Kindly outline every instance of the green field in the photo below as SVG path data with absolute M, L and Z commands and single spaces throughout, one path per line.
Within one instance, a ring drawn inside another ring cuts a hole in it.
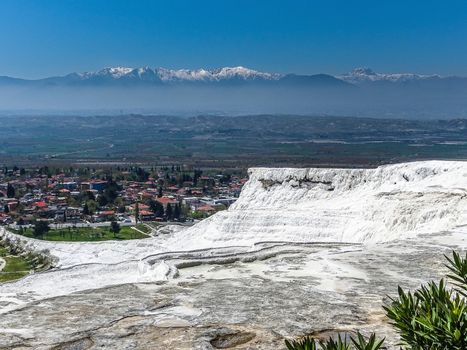
M 300 167 L 323 166 L 355 166 L 372 167 L 382 164 L 424 159 L 467 159 L 467 120 L 424 120 L 380 119 L 324 116 L 318 117 L 271 115 L 230 117 L 226 116 L 209 116 L 187 117 L 127 115 L 110 117 L 102 116 L 43 116 L 39 118 L 34 116 L 0 116 L 0 163 L 13 165 L 78 164 L 96 165 L 141 163 L 151 165 L 164 165 L 183 164 L 191 167 L 221 169 L 226 168 L 243 169 L 253 166 L 295 166 Z
M 74 228 L 52 229 L 42 237 L 34 237 L 32 228 L 23 229 L 22 231 L 18 230 L 14 230 L 14 232 L 28 237 L 51 241 L 71 241 L 75 242 L 94 241 L 123 240 L 148 238 L 148 236 L 128 226 L 122 226 L 118 235 L 110 231 L 110 227 L 98 227 L 94 228 L 90 227 Z M 137 225 L 136 228 L 140 231 L 147 233 L 148 231 L 147 227 L 143 225 Z
M 33 265 L 28 261 L 24 258 L 20 256 L 10 255 L 8 251 L 4 248 L 0 247 L 0 258 L 5 259 L 6 264 L 2 271 L 0 271 L 0 282 L 4 282 L 18 279 L 23 277 L 27 275 L 30 271 L 34 269 Z

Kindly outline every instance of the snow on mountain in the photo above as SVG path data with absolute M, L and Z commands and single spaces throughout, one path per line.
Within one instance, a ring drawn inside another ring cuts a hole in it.
M 71 83 L 97 83 L 104 82 L 108 83 L 128 82 L 175 83 L 193 82 L 204 83 L 210 83 L 236 81 L 254 82 L 259 81 L 289 83 L 301 85 L 324 83 L 327 87 L 328 83 L 340 86 L 354 84 L 354 85 L 369 84 L 377 82 L 389 82 L 394 83 L 416 81 L 422 81 L 441 82 L 445 80 L 448 84 L 464 79 L 460 77 L 442 77 L 438 75 L 422 75 L 410 73 L 384 74 L 375 72 L 368 68 L 358 68 L 349 73 L 338 76 L 334 76 L 323 74 L 307 75 L 283 74 L 259 71 L 240 66 L 234 67 L 225 67 L 211 70 L 205 69 L 180 69 L 176 70 L 159 67 L 155 68 L 146 67 L 134 68 L 117 66 L 119 67 L 108 67 L 95 72 L 73 73 L 59 77 L 52 77 L 36 80 L 29 80 L 0 77 L 0 83 L 38 83 L 45 82 L 57 85 Z
M 226 67 L 219 69 L 215 70 L 212 72 L 216 79 L 224 79 L 239 78 L 247 80 L 250 79 L 257 79 L 274 80 L 280 78 L 281 76 L 280 74 L 268 73 L 261 72 L 253 70 L 244 67 L 238 66 L 240 67 Z
M 360 243 L 381 242 L 402 239 L 425 233 L 451 229 L 458 225 L 467 225 L 467 162 L 427 161 L 384 166 L 374 169 L 297 169 L 285 168 L 279 169 L 257 168 L 250 170 L 250 179 L 244 187 L 238 201 L 226 211 L 221 212 L 174 237 L 173 245 L 197 248 L 232 245 L 250 245 L 263 241 L 310 242 L 337 242 Z
M 226 67 L 213 70 L 200 69 L 194 70 L 184 69 L 174 70 L 163 68 L 148 68 L 150 67 L 139 68 L 117 67 L 105 68 L 96 72 L 75 73 L 75 76 L 77 76 L 82 80 L 101 78 L 120 80 L 158 80 L 162 82 L 216 82 L 226 80 L 238 79 L 247 81 L 256 80 L 277 80 L 282 76 L 278 74 L 261 72 L 243 67 Z
M 386 81 L 389 82 L 401 82 L 417 80 L 421 80 L 433 78 L 440 78 L 440 75 L 422 75 L 410 73 L 395 73 L 391 74 L 377 73 L 369 68 L 355 68 L 352 72 L 336 77 L 347 82 L 355 84 L 370 82 Z

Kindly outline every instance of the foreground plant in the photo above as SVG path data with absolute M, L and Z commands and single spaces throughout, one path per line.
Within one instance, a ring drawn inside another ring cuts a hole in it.
M 299 340 L 294 340 L 288 341 L 290 340 L 285 340 L 285 344 L 286 344 L 288 350 L 316 350 L 317 348 L 314 338 L 308 336 L 304 338 Z
M 353 350 L 351 349 L 360 350 L 377 350 L 381 348 L 384 341 L 384 339 L 378 340 L 374 333 L 367 339 L 359 333 L 357 333 L 357 339 L 350 337 L 350 343 L 346 338 L 342 339 L 339 334 L 337 339 L 329 338 L 329 340 L 317 342 L 314 338 L 309 336 L 299 340 L 292 341 L 284 340 L 288 350 Z
M 437 285 L 434 281 L 412 293 L 403 291 L 399 286 L 399 296 L 397 300 L 392 300 L 392 305 L 384 307 L 390 319 L 400 335 L 403 345 L 412 350 L 463 350 L 467 349 L 467 305 L 465 296 L 467 289 L 467 255 L 463 259 L 458 253 L 453 252 L 453 259 L 446 257 L 449 263 L 447 266 L 451 272 L 447 277 L 453 281 L 454 289 L 447 288 L 445 280 L 441 280 Z
M 400 335 L 402 349 L 411 350 L 467 350 L 467 252 L 464 258 L 459 254 L 453 251 L 452 258 L 445 256 L 448 262 L 447 267 L 450 271 L 447 276 L 454 288 L 448 287 L 444 279 L 437 283 L 433 282 L 421 287 L 413 293 L 404 291 L 400 286 L 398 290 L 398 298 L 392 300 L 390 306 L 383 306 L 392 324 Z M 350 337 L 351 343 L 340 337 L 336 340 L 330 339 L 325 342 L 317 342 L 311 336 L 298 341 L 286 342 L 287 350 L 349 350 L 353 349 L 360 350 L 376 350 L 381 348 L 384 340 L 377 340 L 374 334 L 367 339 L 357 332 L 357 339 Z

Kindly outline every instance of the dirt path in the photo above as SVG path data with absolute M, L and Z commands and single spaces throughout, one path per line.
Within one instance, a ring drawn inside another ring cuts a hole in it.
M 2 271 L 6 264 L 6 261 L 2 258 L 0 256 L 0 272 Z
M 146 236 L 151 237 L 151 235 L 138 229 L 135 227 L 129 227 L 132 229 Z

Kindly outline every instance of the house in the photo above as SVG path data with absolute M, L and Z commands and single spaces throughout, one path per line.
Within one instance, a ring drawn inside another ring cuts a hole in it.
M 167 205 L 174 205 L 178 203 L 178 201 L 172 198 L 166 197 L 159 197 L 161 198 L 157 198 L 156 201 L 157 202 L 164 206 L 164 209 L 168 208 L 167 207 Z
M 81 212 L 80 208 L 70 207 L 63 207 L 56 210 L 54 219 L 61 222 L 76 222 L 80 220 L 81 216 Z
M 145 210 L 149 210 L 151 208 L 147 205 L 142 203 L 138 203 L 138 208 L 140 212 Z M 134 212 L 136 208 L 136 204 L 131 204 L 128 208 L 130 212 L 134 213 Z
M 8 207 L 10 212 L 13 211 L 15 211 L 17 208 L 19 203 L 16 199 L 12 198 L 8 198 L 10 199 L 5 199 L 5 203 Z
M 173 193 L 178 191 L 179 189 L 179 187 L 177 186 L 170 186 L 166 188 L 166 190 Z
M 216 209 L 215 208 L 211 206 L 206 204 L 206 205 L 201 206 L 197 208 L 197 211 L 210 215 L 214 214 L 216 211 Z
M 145 210 L 141 210 L 139 214 L 139 220 L 144 221 L 150 221 L 155 220 L 155 216 L 153 212 L 151 211 Z
M 115 219 L 115 211 L 111 210 L 105 210 L 107 211 L 102 211 L 93 216 L 94 220 L 98 222 L 111 221 Z
M 107 182 L 102 180 L 97 180 L 93 181 L 87 182 L 82 182 L 81 185 L 81 190 L 85 191 L 88 190 L 103 191 L 105 188 L 107 184 Z
M 60 195 L 64 196 L 68 196 L 69 195 L 71 191 L 69 189 L 63 188 L 59 190 Z
M 68 182 L 64 182 L 58 185 L 59 188 L 66 189 L 71 191 L 76 189 L 77 187 L 77 183 L 74 181 L 70 181 Z
M 238 199 L 234 198 L 218 198 L 213 200 L 214 204 L 217 205 L 221 204 L 227 207 L 228 207 L 232 204 Z
M 46 208 L 48 206 L 46 202 L 42 201 L 39 201 L 35 202 L 31 205 L 37 209 Z
M 9 215 L 2 213 L 0 213 L 0 224 L 2 225 L 6 225 L 12 223 L 12 219 Z
M 89 189 L 92 190 L 103 191 L 105 188 L 107 184 L 107 181 L 93 181 L 89 183 Z

